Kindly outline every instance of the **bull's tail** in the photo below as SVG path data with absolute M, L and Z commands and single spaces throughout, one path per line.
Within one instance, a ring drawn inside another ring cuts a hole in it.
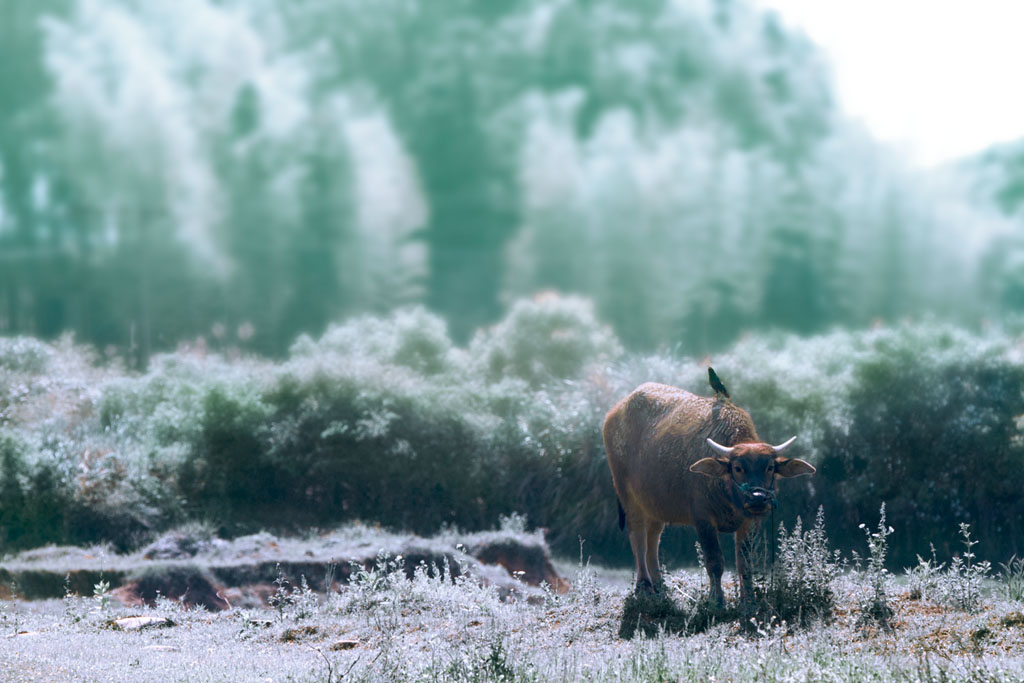
M 621 502 L 618 498 L 616 498 L 618 509 L 618 523 L 620 530 L 624 530 L 626 518 L 626 514 L 621 504 Z

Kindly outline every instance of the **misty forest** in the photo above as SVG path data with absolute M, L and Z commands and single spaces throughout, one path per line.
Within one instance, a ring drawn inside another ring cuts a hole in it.
M 928 167 L 914 164 L 841 108 L 827 54 L 777 13 L 744 0 L 0 0 L 0 581 L 0 625 L 15 655 L 0 664 L 2 680 L 165 680 L 167 661 L 180 680 L 807 680 L 1022 680 L 1024 639 L 1024 162 L 1024 139 Z M 711 605 L 693 528 L 670 528 L 660 546 L 667 579 L 657 595 L 633 594 L 631 543 L 621 530 L 601 429 L 606 412 L 643 381 L 664 382 L 710 398 L 707 367 L 712 364 L 769 443 L 799 436 L 791 451 L 818 471 L 783 483 L 765 532 L 755 611 L 738 604 L 730 541 L 725 541 L 727 605 Z M 165 618 L 174 629 L 119 633 L 118 616 Z M 203 628 L 230 653 L 185 664 Z M 516 552 L 547 566 L 534 582 Z M 79 668 L 62 661 L 59 648 L 71 648 Z M 129 636 L 135 652 L 108 653 Z

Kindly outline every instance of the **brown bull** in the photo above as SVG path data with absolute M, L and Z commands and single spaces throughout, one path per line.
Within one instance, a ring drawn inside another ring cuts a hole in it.
M 743 602 L 751 600 L 751 579 L 747 571 L 750 533 L 775 504 L 775 479 L 814 473 L 815 469 L 804 461 L 779 455 L 796 437 L 776 447 L 760 441 L 749 414 L 725 400 L 704 398 L 674 387 L 655 383 L 644 383 L 609 411 L 603 426 L 604 443 L 618 499 L 620 528 L 626 525 L 636 564 L 636 590 L 654 590 L 661 580 L 657 549 L 666 524 L 694 525 L 703 551 L 711 586 L 711 598 L 720 605 L 724 601 L 721 584 L 724 563 L 718 533 L 736 533 L 736 562 Z

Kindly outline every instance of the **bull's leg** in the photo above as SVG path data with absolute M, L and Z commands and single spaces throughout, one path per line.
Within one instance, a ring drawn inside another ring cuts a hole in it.
M 646 563 L 651 579 L 653 586 L 657 590 L 661 584 L 662 580 L 659 558 L 659 551 L 660 539 L 666 524 L 655 521 L 651 521 L 647 523 L 646 537 L 647 548 L 646 553 Z
M 717 530 L 709 521 L 701 520 L 695 523 L 698 536 L 705 558 L 705 563 L 710 583 L 710 600 L 719 606 L 724 606 L 724 596 L 721 585 L 721 580 L 724 568 L 724 559 Z
M 741 603 L 746 607 L 753 605 L 753 592 L 752 579 L 750 571 L 750 562 L 754 536 L 752 534 L 758 527 L 748 519 L 735 533 L 736 557 L 736 564 L 738 579 L 740 583 L 740 591 Z
M 636 584 L 635 588 L 637 592 L 652 592 L 655 586 L 650 575 L 647 560 L 647 522 L 637 511 L 627 511 L 627 525 L 630 542 L 636 564 Z

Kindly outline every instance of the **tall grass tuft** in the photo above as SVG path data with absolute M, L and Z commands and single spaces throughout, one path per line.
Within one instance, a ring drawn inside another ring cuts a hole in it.
M 758 568 L 755 586 L 759 620 L 763 622 L 783 622 L 804 627 L 816 622 L 830 620 L 836 603 L 834 583 L 844 568 L 839 551 L 830 549 L 825 529 L 824 509 L 819 506 L 813 527 L 805 530 L 799 517 L 790 532 L 780 523 L 777 542 L 778 552 L 773 566 L 769 554 L 762 546 L 756 554 L 760 561 L 755 563 Z
M 889 573 L 885 566 L 888 552 L 888 538 L 894 531 L 892 527 L 887 525 L 885 503 L 880 506 L 878 529 L 872 532 L 864 523 L 860 525 L 867 538 L 868 548 L 867 565 L 863 574 L 867 587 L 866 592 L 859 601 L 860 616 L 858 621 L 863 625 L 876 625 L 886 630 L 891 627 L 891 620 L 894 614 L 888 598 L 887 584 L 889 583 Z
M 1024 602 L 1024 559 L 1014 555 L 1008 562 L 1000 564 L 1001 569 L 999 576 L 1005 592 L 1006 598 L 1013 601 Z
M 909 597 L 914 600 L 927 599 L 936 599 L 939 595 L 939 590 L 943 576 L 943 571 L 945 564 L 937 561 L 935 545 L 930 543 L 931 556 L 928 560 L 917 555 L 918 563 L 914 567 L 906 569 L 909 591 Z
M 945 601 L 951 605 L 968 612 L 975 612 L 982 606 L 982 583 L 991 570 L 991 563 L 987 561 L 978 561 L 972 548 L 980 542 L 973 539 L 969 523 L 960 523 L 959 528 L 964 551 L 951 560 L 945 590 Z
M 969 523 L 960 523 L 959 529 L 964 551 L 953 558 L 948 565 L 937 562 L 935 549 L 932 545 L 932 558 L 927 560 L 918 556 L 918 564 L 907 571 L 910 585 L 910 597 L 914 599 L 926 598 L 939 605 L 969 612 L 976 612 L 981 608 L 983 583 L 990 573 L 992 566 L 988 560 L 978 561 L 973 549 L 979 542 L 973 539 Z M 1000 574 L 1008 599 L 1021 599 L 1021 591 L 1024 587 L 1024 563 L 1014 557 L 1002 565 L 1003 570 Z

